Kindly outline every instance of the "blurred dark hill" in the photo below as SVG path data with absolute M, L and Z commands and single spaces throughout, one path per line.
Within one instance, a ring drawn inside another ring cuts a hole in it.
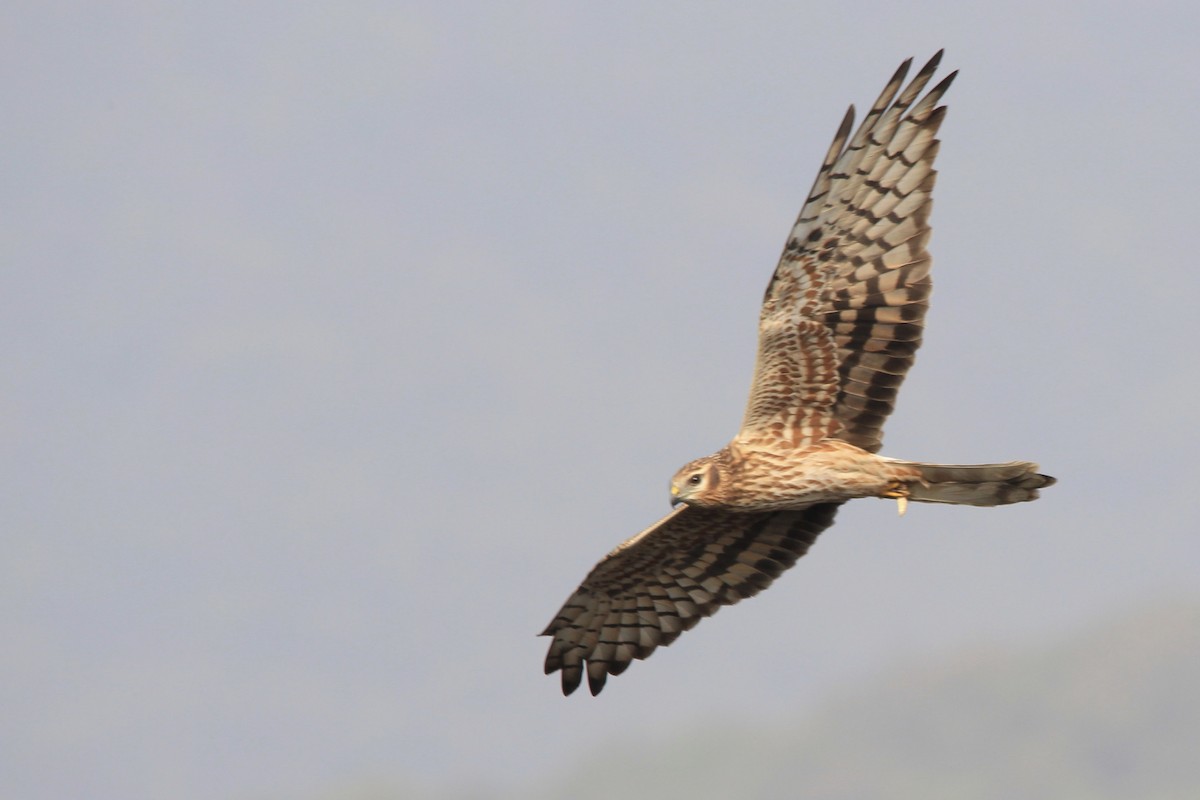
M 584 758 L 561 779 L 502 795 L 477 789 L 460 792 L 364 790 L 322 795 L 322 800 L 389 800 L 399 798 L 474 800 L 491 797 L 589 800 L 606 798 L 671 800 L 675 798 L 820 798 L 824 800 L 1108 800 L 1194 800 L 1200 793 L 1200 605 L 1180 604 L 1132 614 L 1053 642 L 971 650 L 928 663 L 898 667 L 867 685 L 849 686 L 797 723 L 711 720 L 673 737 L 651 739 L 637 733 L 638 720 L 630 720 L 630 738 Z
M 781 797 L 981 800 L 1103 798 L 1200 798 L 1200 607 L 1180 605 L 1132 615 L 1058 642 L 1009 649 L 995 648 L 962 653 L 946 661 L 897 670 L 895 675 L 841 693 L 795 727 L 714 724 L 659 746 L 612 750 L 543 796 L 583 798 L 622 797 L 688 798 L 709 797 L 774 798 Z

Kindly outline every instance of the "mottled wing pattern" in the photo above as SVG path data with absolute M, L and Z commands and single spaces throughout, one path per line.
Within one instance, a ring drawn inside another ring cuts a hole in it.
M 832 524 L 838 504 L 823 504 L 801 511 L 738 513 L 684 506 L 622 544 L 597 564 L 542 634 L 553 637 L 544 665 L 547 675 L 560 669 L 563 693 L 570 695 L 579 685 L 586 670 L 590 692 L 599 694 L 608 676 L 622 673 L 634 659 L 643 659 L 722 607 L 759 593 L 806 552 L 820 532 Z
M 766 441 L 786 449 L 833 436 L 875 453 L 880 448 L 882 423 L 894 408 L 895 396 L 919 345 L 931 287 L 927 246 L 938 129 L 946 111 L 937 105 L 957 73 L 950 74 L 917 102 L 941 60 L 941 51 L 900 91 L 912 60 L 903 63 L 851 138 L 854 109 L 849 110 L 828 152 L 766 292 L 760 318 L 759 350 L 751 393 L 739 438 Z

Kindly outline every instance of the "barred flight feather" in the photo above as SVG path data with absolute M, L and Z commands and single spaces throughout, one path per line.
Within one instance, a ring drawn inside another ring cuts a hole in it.
M 586 660 L 589 689 L 594 695 L 603 688 L 607 675 L 623 672 L 632 660 L 647 658 L 657 647 L 669 645 L 677 636 L 717 610 L 758 593 L 803 555 L 821 531 L 831 525 L 838 505 L 826 503 L 804 511 L 755 514 L 733 514 L 683 506 L 640 535 L 623 544 L 595 566 L 543 633 L 553 638 L 544 666 L 547 674 L 560 670 L 563 692 L 569 695 L 581 684 L 584 672 L 580 665 Z M 630 584 L 631 568 L 639 579 Z

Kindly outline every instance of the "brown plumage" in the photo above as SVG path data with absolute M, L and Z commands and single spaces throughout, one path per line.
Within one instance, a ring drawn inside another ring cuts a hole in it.
M 591 693 L 599 694 L 606 681 L 720 608 L 761 591 L 804 554 L 844 501 L 865 496 L 897 499 L 902 514 L 907 501 L 989 506 L 1028 501 L 1055 481 L 1029 462 L 946 466 L 879 457 L 883 424 L 919 346 L 931 287 L 927 244 L 938 130 L 947 109 L 937 105 L 955 77 L 953 72 L 920 98 L 940 61 L 941 51 L 901 90 L 912 60 L 902 63 L 851 139 L 854 109 L 846 113 L 768 286 L 761 310 L 756 368 L 742 428 L 726 448 L 685 465 L 671 480 L 672 503 L 684 505 L 614 550 L 591 571 L 542 634 L 552 637 L 544 671 L 561 671 L 563 694 L 574 692 L 586 672 Z

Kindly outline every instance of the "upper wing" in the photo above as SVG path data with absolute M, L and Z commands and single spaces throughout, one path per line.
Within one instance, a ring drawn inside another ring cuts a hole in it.
M 939 51 L 900 93 L 911 59 L 900 66 L 851 139 L 854 109 L 849 110 L 829 150 L 768 287 L 761 312 L 757 364 L 740 438 L 771 440 L 781 446 L 797 446 L 833 436 L 875 453 L 881 444 L 881 428 L 919 345 L 931 286 L 927 244 L 938 130 L 946 111 L 937 105 L 957 73 L 950 74 L 916 103 L 943 55 Z
M 820 532 L 832 524 L 838 504 L 820 504 L 799 512 L 737 513 L 684 506 L 625 542 L 600 561 L 571 596 L 542 634 L 553 637 L 545 662 L 546 674 L 561 670 L 562 690 L 568 695 L 579 686 L 585 665 L 591 694 L 600 693 L 609 674 L 621 674 L 634 659 L 645 659 L 660 645 L 665 646 L 704 617 L 713 615 L 719 608 L 756 594 L 804 554 Z

